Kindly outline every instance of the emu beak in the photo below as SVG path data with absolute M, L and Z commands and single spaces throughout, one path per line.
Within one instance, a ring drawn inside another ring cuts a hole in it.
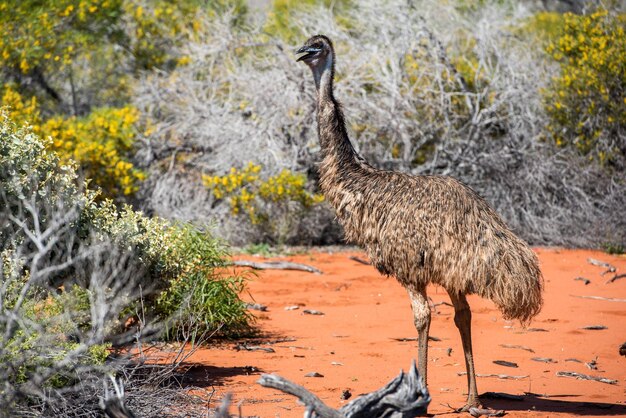
M 297 62 L 301 61 L 310 57 L 321 51 L 321 49 L 307 46 L 303 46 L 296 51 L 296 54 L 304 54 L 297 59 Z

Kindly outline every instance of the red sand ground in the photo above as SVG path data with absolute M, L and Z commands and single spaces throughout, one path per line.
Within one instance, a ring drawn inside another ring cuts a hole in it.
M 276 373 L 306 387 L 330 406 L 337 408 L 347 402 L 340 399 L 342 391 L 348 389 L 355 397 L 382 387 L 402 370 L 406 371 L 417 354 L 416 341 L 401 342 L 394 339 L 416 337 L 407 293 L 394 279 L 381 276 L 374 268 L 349 259 L 350 254 L 365 258 L 361 251 L 328 253 L 312 251 L 304 255 L 274 258 L 309 264 L 323 270 L 322 275 L 296 271 L 261 271 L 249 282 L 249 291 L 255 302 L 268 306 L 268 312 L 255 312 L 264 337 L 249 343 L 262 345 L 274 339 L 291 338 L 295 341 L 271 344 L 274 353 L 234 350 L 235 343 L 201 349 L 189 360 L 197 364 L 192 383 L 216 390 L 210 401 L 214 407 L 226 392 L 233 393 L 233 405 L 240 403 L 244 416 L 277 417 L 302 417 L 304 409 L 293 397 L 255 384 L 261 373 Z M 529 376 L 520 380 L 503 380 L 491 377 L 478 377 L 479 394 L 490 391 L 521 395 L 530 391 L 523 401 L 485 400 L 485 406 L 508 411 L 509 416 L 626 416 L 626 358 L 619 355 L 618 347 L 626 341 L 626 278 L 607 284 L 614 273 L 600 274 L 607 269 L 591 265 L 587 260 L 591 257 L 615 265 L 618 274 L 626 273 L 626 258 L 593 251 L 538 248 L 538 252 L 545 281 L 545 306 L 527 330 L 518 323 L 504 321 L 492 303 L 475 296 L 469 298 L 473 314 L 473 341 L 477 373 Z M 432 316 L 431 335 L 442 340 L 429 343 L 429 388 L 432 398 L 428 413 L 444 414 L 465 403 L 466 377 L 457 374 L 465 370 L 460 338 L 453 321 L 453 308 L 439 304 Z M 555 376 L 557 371 L 572 371 L 618 380 L 616 385 Z M 431 286 L 427 292 L 435 303 L 450 300 L 442 288 Z M 494 359 L 518 363 L 518 369 L 496 365 Z M 583 295 L 622 299 L 618 302 L 574 297 Z M 532 362 L 531 357 L 550 357 L 555 363 Z M 324 316 L 304 315 L 303 309 L 321 310 Z M 503 347 L 504 344 L 527 346 L 535 352 Z M 588 325 L 605 325 L 607 330 L 581 330 Z M 590 370 L 584 363 L 597 358 L 597 370 Z M 588 285 L 573 279 L 580 276 L 592 281 Z M 309 372 L 319 372 L 323 377 L 304 377 Z M 290 305 L 301 305 L 299 310 L 284 310 Z M 239 259 L 264 259 L 241 255 Z M 579 359 L 581 363 L 566 360 Z

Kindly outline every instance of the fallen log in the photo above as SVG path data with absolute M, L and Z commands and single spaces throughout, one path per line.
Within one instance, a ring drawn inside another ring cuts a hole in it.
M 279 270 L 292 270 L 303 271 L 311 273 L 319 274 L 323 274 L 322 271 L 314 267 L 305 264 L 283 261 L 276 261 L 258 262 L 243 260 L 235 260 L 226 264 L 229 265 L 243 267 L 249 267 L 258 270 L 266 270 L 270 269 Z
M 297 397 L 304 403 L 307 409 L 305 417 L 332 418 L 361 418 L 374 417 L 407 418 L 426 413 L 427 407 L 430 402 L 430 396 L 413 362 L 408 374 L 401 371 L 400 375 L 394 379 L 381 389 L 362 396 L 345 405 L 338 410 L 333 409 L 324 404 L 318 397 L 302 387 L 276 375 L 262 375 L 258 383 L 265 387 L 273 388 Z

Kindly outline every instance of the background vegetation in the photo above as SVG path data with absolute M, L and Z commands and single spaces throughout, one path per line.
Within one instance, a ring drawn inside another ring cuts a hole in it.
M 105 375 L 124 380 L 130 405 L 143 415 L 163 414 L 163 402 L 133 403 L 172 376 L 182 360 L 146 373 L 144 364 L 121 357 L 118 348 L 132 343 L 140 354 L 145 339 L 200 341 L 216 332 L 232 335 L 249 332 L 250 318 L 240 297 L 246 280 L 227 274 L 225 244 L 325 244 L 342 242 L 342 233 L 317 188 L 318 143 L 315 122 L 314 87 L 307 67 L 296 63 L 293 51 L 314 32 L 332 37 L 338 54 L 336 90 L 345 110 L 355 148 L 376 167 L 416 173 L 455 175 L 486 197 L 515 231 L 534 244 L 600 247 L 618 251 L 626 247 L 626 63 L 626 18 L 618 2 L 473 0 L 304 1 L 273 0 L 264 6 L 242 0 L 199 1 L 119 0 L 0 1 L 0 216 L 0 378 L 0 403 L 20 415 L 98 416 L 97 397 L 103 394 Z M 161 400 L 176 394 L 160 387 Z

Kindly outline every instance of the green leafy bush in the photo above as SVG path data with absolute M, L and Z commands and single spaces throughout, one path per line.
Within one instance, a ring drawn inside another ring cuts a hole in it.
M 167 324 L 170 338 L 196 339 L 208 331 L 239 332 L 247 327 L 250 319 L 239 296 L 245 282 L 239 277 L 224 277 L 217 268 L 224 265 L 225 247 L 209 234 L 187 225 L 173 225 L 161 219 L 147 217 L 127 206 L 120 210 L 109 200 L 99 201 L 98 194 L 77 183 L 77 175 L 72 165 L 61 165 L 58 156 L 29 128 L 17 128 L 3 110 L 0 116 L 0 283 L 0 378 L 4 383 L 0 396 L 2 404 L 40 396 L 43 390 L 64 388 L 96 379 L 113 366 L 108 360 L 110 344 L 122 344 L 146 332 L 159 332 L 159 324 Z

